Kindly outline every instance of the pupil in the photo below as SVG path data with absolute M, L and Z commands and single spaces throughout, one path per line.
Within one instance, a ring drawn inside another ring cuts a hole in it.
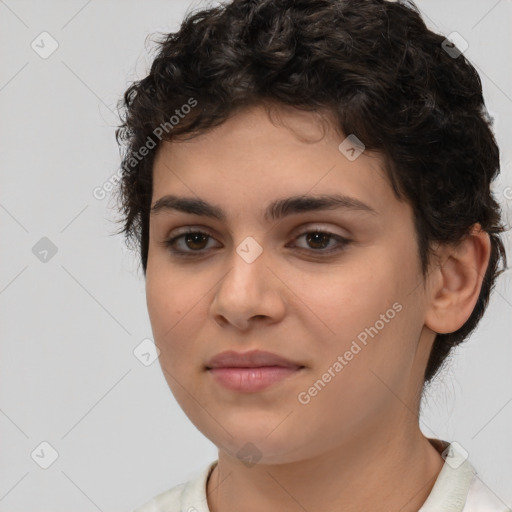
M 201 242 L 197 242 L 197 239 L 201 239 L 202 237 L 204 240 L 204 235 L 203 235 L 199 233 L 194 233 L 196 234 L 189 234 L 186 239 L 187 245 L 192 239 L 192 244 L 197 243 L 201 244 L 199 243 Z M 198 248 L 196 247 L 189 247 L 192 248 Z M 203 247 L 198 247 L 201 248 Z
M 330 236 L 330 235 L 323 233 L 316 233 L 308 235 L 308 243 L 311 242 L 314 244 L 316 243 L 320 243 L 321 248 L 325 248 L 328 244 L 328 240 Z M 316 239 L 316 241 L 314 238 L 319 236 L 320 240 Z M 322 240 L 326 243 L 321 243 L 321 239 Z

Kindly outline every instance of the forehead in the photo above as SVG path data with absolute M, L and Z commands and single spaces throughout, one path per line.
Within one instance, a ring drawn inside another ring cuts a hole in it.
M 153 206 L 164 195 L 171 194 L 176 196 L 197 197 L 222 206 L 227 210 L 231 207 L 238 211 L 254 207 L 268 217 L 269 208 L 263 209 L 263 204 L 287 196 L 337 194 L 351 197 L 369 206 L 380 214 L 385 214 L 397 202 L 384 171 L 382 158 L 378 155 L 363 151 L 356 159 L 350 161 L 339 147 L 346 137 L 335 130 L 331 121 L 315 113 L 297 111 L 293 109 L 281 109 L 271 118 L 262 106 L 255 106 L 239 112 L 220 125 L 188 141 L 163 142 L 156 155 L 153 172 Z

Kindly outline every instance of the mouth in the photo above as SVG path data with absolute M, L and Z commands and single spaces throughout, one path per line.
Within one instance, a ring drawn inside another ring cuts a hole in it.
M 256 350 L 243 353 L 239 353 L 232 351 L 223 352 L 211 359 L 205 367 L 207 371 L 213 378 L 215 382 L 232 391 L 251 393 L 261 391 L 273 385 L 293 377 L 301 373 L 305 366 L 287 359 L 279 355 Z
M 259 350 L 254 350 L 243 352 L 238 352 L 230 350 L 218 354 L 211 359 L 206 365 L 206 369 L 221 368 L 252 368 L 271 367 L 296 368 L 302 366 L 299 362 L 293 361 L 276 354 Z
M 294 376 L 301 372 L 304 366 L 289 367 L 277 366 L 262 366 L 258 367 L 218 367 L 208 369 L 208 372 L 214 377 L 215 381 L 224 387 L 234 391 L 250 393 L 261 391 L 277 383 Z

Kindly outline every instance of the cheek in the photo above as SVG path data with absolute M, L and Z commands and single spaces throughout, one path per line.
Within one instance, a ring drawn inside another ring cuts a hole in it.
M 165 367 L 174 371 L 181 371 L 188 365 L 198 364 L 192 358 L 195 350 L 194 344 L 197 337 L 193 334 L 204 324 L 206 301 L 205 295 L 211 286 L 205 285 L 203 280 L 184 275 L 179 270 L 173 272 L 147 273 L 146 286 L 146 299 L 148 312 L 155 342 L 160 351 L 160 358 Z M 178 366 L 175 361 L 181 362 Z
M 348 366 L 359 369 L 360 373 L 350 371 L 351 379 L 373 378 L 370 369 L 383 375 L 393 376 L 394 369 L 401 365 L 408 365 L 415 349 L 414 334 L 411 330 L 415 296 L 410 292 L 414 285 L 408 283 L 416 282 L 405 267 L 400 270 L 396 255 L 381 256 L 373 261 L 367 260 L 356 266 L 351 266 L 351 272 L 331 272 L 327 275 L 317 276 L 314 281 L 315 286 L 309 285 L 304 288 L 308 291 L 303 303 L 307 306 L 302 308 L 307 314 L 302 321 L 311 323 L 307 329 L 315 330 L 318 335 L 316 339 L 318 354 L 327 368 L 336 361 L 337 357 L 347 355 Z
M 176 330 L 179 329 L 179 323 L 185 312 L 186 301 L 182 293 L 178 292 L 179 288 L 177 283 L 160 274 L 156 278 L 148 274 L 146 281 L 146 302 L 151 325 L 156 344 L 160 349 L 162 356 L 171 348 L 169 341 L 174 339 Z
M 182 408 L 186 411 L 188 410 L 187 394 L 184 390 L 183 385 L 190 392 L 195 393 L 193 386 L 194 381 L 193 377 L 195 370 L 199 371 L 200 364 L 194 357 L 196 350 L 194 346 L 194 338 L 191 334 L 194 325 L 198 323 L 196 317 L 198 309 L 201 305 L 198 298 L 191 289 L 186 287 L 180 288 L 182 284 L 175 276 L 171 279 L 160 272 L 155 280 L 152 278 L 158 274 L 148 275 L 146 282 L 146 300 L 154 341 L 160 352 L 159 361 L 164 376 L 174 396 Z
M 173 271 L 166 269 L 161 265 L 154 264 L 151 266 L 148 262 L 148 267 L 146 277 L 146 299 L 148 311 L 153 328 L 158 331 L 153 334 L 161 336 L 172 328 L 177 322 L 191 311 L 195 303 L 199 302 L 201 290 L 198 289 L 197 282 L 193 277 L 186 278 L 181 271 L 176 269 Z
M 318 326 L 317 331 L 323 333 L 323 338 L 332 344 L 341 339 L 347 341 L 352 339 L 379 320 L 380 314 L 386 312 L 397 299 L 398 294 L 394 279 L 390 275 L 389 269 L 383 268 L 379 269 L 365 264 L 358 267 L 351 266 L 350 272 L 343 269 L 333 269 L 328 273 L 314 276 L 311 281 L 303 284 L 303 289 L 308 291 L 301 298 L 303 304 L 301 308 L 307 313 L 307 317 Z

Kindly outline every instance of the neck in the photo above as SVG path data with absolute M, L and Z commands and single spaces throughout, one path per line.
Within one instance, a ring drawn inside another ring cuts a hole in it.
M 326 512 L 335 511 L 354 512 L 364 510 L 375 512 L 388 512 L 395 509 L 404 512 L 417 512 L 430 493 L 443 464 L 443 459 L 421 432 L 416 421 L 404 426 L 403 419 L 391 428 L 384 423 L 370 425 L 367 431 L 360 431 L 350 439 L 315 457 L 283 464 L 259 464 L 249 467 L 219 449 L 219 460 L 211 475 L 207 486 L 208 504 L 210 512 L 259 512 L 263 510 L 280 510 L 287 512 L 322 510 Z

